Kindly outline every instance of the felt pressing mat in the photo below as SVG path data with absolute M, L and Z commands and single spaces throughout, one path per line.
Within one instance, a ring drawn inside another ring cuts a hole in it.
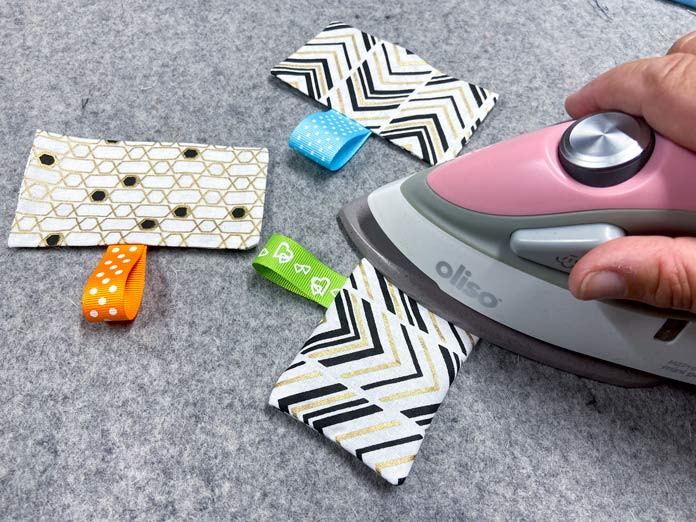
M 610 66 L 630 59 L 663 53 L 677 36 L 694 27 L 696 17 L 677 4 L 648 0 L 511 1 L 498 8 L 490 2 L 321 2 L 263 3 L 132 1 L 115 2 L 9 0 L 0 13 L 0 198 L 0 296 L 0 519 L 29 520 L 267 520 L 489 520 L 693 520 L 696 516 L 696 392 L 671 384 L 651 390 L 622 390 L 565 374 L 482 344 L 465 364 L 434 421 L 406 484 L 394 489 L 344 451 L 265 404 L 271 388 L 322 317 L 320 308 L 261 279 L 250 266 L 256 252 L 225 252 L 160 248 L 148 254 L 148 275 L 142 309 L 132 326 L 88 325 L 79 315 L 82 286 L 100 255 L 96 249 L 12 250 L 5 246 L 35 128 L 78 136 L 104 136 L 120 139 L 264 146 L 271 151 L 262 242 L 274 231 L 292 236 L 332 267 L 347 275 L 358 261 L 335 222 L 341 203 L 424 166 L 422 162 L 380 140 L 370 140 L 341 172 L 331 175 L 286 147 L 292 128 L 314 108 L 306 99 L 269 76 L 268 71 L 335 18 L 412 49 L 449 74 L 496 89 L 501 101 L 466 147 L 468 151 L 564 119 L 563 95 Z

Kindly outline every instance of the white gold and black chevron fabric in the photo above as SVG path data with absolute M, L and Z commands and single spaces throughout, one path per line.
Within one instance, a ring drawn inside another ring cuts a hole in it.
M 409 473 L 426 432 L 456 375 L 477 341 L 475 337 L 432 313 L 396 287 L 363 259 L 327 311 L 325 317 L 274 387 L 268 403 L 313 428 L 351 453 L 392 484 L 402 484 Z
M 454 158 L 466 143 L 494 105 L 498 95 L 486 89 L 441 73 L 411 51 L 363 32 L 341 22 L 333 22 L 317 36 L 271 71 L 276 77 L 326 106 L 343 113 L 374 132 L 432 165 Z

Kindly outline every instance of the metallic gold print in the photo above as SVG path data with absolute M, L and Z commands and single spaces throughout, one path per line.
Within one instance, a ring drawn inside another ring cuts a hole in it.
M 394 420 L 371 426 L 339 435 L 334 439 L 339 445 L 342 441 L 361 436 L 367 434 L 372 433 L 393 427 L 401 425 L 401 422 L 397 420 Z
M 278 383 L 274 387 L 276 388 L 304 380 L 311 379 L 322 375 L 320 371 L 316 371 L 304 374 L 291 378 L 284 380 L 276 382 Z
M 422 59 L 416 55 L 412 55 L 414 61 L 408 62 L 402 61 L 400 55 L 399 50 L 399 46 L 394 44 L 390 43 L 388 44 L 393 47 L 393 52 L 396 57 L 397 63 L 401 66 L 405 67 L 414 66 L 430 66 Z M 407 49 L 401 48 L 405 51 Z
M 435 106 L 433 105 L 427 106 L 416 104 L 417 100 L 411 100 L 412 106 L 403 107 L 402 111 L 421 111 L 425 109 L 430 110 L 438 110 L 443 109 L 443 105 Z M 448 111 L 444 110 L 442 112 L 444 113 L 450 129 L 453 134 L 454 134 L 458 131 L 453 124 Z
M 394 360 L 390 362 L 349 372 L 343 373 L 340 377 L 345 379 L 377 371 L 380 371 L 399 366 L 401 366 L 399 355 L 388 323 L 388 319 L 385 313 L 383 313 L 383 322 Z
M 386 280 L 388 290 L 394 304 L 397 316 L 403 321 L 404 319 L 402 309 L 399 301 L 397 297 L 394 285 L 390 281 Z
M 368 280 L 366 272 L 362 262 L 361 264 L 360 262 L 359 266 L 361 273 L 363 282 L 369 299 L 372 300 L 374 299 L 373 296 Z
M 387 103 L 392 104 L 402 104 L 408 97 L 404 95 L 397 97 L 391 98 L 388 100 L 367 101 L 364 94 L 361 82 L 357 71 L 351 76 L 360 107 L 369 106 L 382 106 Z M 381 118 L 386 119 L 388 115 L 385 115 Z
M 350 27 L 329 28 L 314 38 L 292 56 L 328 64 L 323 73 L 335 86 L 315 96 L 319 102 L 340 112 L 396 145 L 432 164 L 453 158 L 469 140 L 478 125 L 493 107 L 497 98 L 495 93 L 482 89 L 487 98 L 480 108 L 474 102 L 475 94 L 471 92 L 466 82 L 449 77 L 433 67 L 420 57 L 395 44 L 378 39 Z M 297 67 L 286 74 L 279 70 L 274 73 L 282 80 L 309 94 L 308 82 L 319 82 L 320 71 L 308 62 L 306 67 Z M 358 76 L 370 72 L 374 84 L 371 88 L 363 85 Z M 389 126 L 392 120 L 420 114 L 424 118 L 404 121 Z M 350 53 L 351 68 L 342 57 L 341 50 Z M 366 35 L 375 40 L 368 49 L 362 39 Z M 432 86 L 427 84 L 435 77 L 449 80 L 444 84 L 436 80 Z M 305 79 L 297 79 L 299 70 L 309 73 Z M 442 101 L 421 99 L 433 97 L 450 98 Z M 427 143 L 432 143 L 432 151 L 427 150 Z M 347 95 L 349 87 L 352 92 L 349 100 Z M 440 138 L 443 131 L 446 138 Z M 398 74 L 408 71 L 408 75 Z
M 423 122 L 428 128 L 430 132 L 429 136 L 430 135 L 434 142 L 437 146 L 438 152 L 438 156 L 444 154 L 445 151 L 443 147 L 437 131 L 431 119 L 425 117 Z M 410 121 L 406 123 L 396 124 L 391 124 L 380 130 L 382 132 L 395 129 L 410 128 L 414 126 L 414 121 Z
M 333 58 L 340 75 L 343 76 L 343 71 L 341 67 L 341 63 L 339 59 L 336 51 L 332 50 L 324 50 L 319 53 L 313 50 L 311 51 L 304 51 L 300 50 L 295 53 L 297 55 L 307 55 L 315 57 L 318 54 L 330 54 Z M 328 90 L 328 88 L 324 91 Z
M 466 94 L 462 87 L 457 87 L 453 89 L 452 88 L 440 89 L 426 89 L 417 93 L 421 96 L 436 94 L 445 93 L 451 93 L 453 90 L 461 92 L 462 101 L 464 102 L 469 118 L 472 119 L 474 118 L 474 114 L 469 103 L 468 102 Z
M 386 468 L 395 466 L 407 463 L 415 460 L 416 455 L 407 456 L 383 462 L 376 465 L 374 469 L 379 474 L 381 474 L 382 470 Z
M 379 53 L 374 53 L 374 59 L 377 66 L 376 68 L 380 82 L 384 85 L 405 86 L 417 86 L 421 85 L 425 83 L 424 81 L 420 81 L 410 82 L 399 79 L 395 81 L 389 81 L 384 79 L 383 72 L 387 70 L 385 66 L 384 68 L 379 60 Z M 430 73 L 429 71 L 422 73 L 425 75 Z
M 362 315 L 357 300 L 353 294 L 350 294 L 356 316 L 356 321 L 358 325 L 359 335 L 361 340 L 358 342 L 350 345 L 340 346 L 309 354 L 308 357 L 313 359 L 344 352 L 360 348 L 363 348 L 368 345 L 368 341 Z
M 19 204 L 11 230 L 10 243 L 19 246 L 45 246 L 45 238 L 54 233 L 63 233 L 62 246 L 86 246 L 129 242 L 129 234 L 145 233 L 148 239 L 144 241 L 141 236 L 130 237 L 130 241 L 162 246 L 202 246 L 210 248 L 249 248 L 259 241 L 268 153 L 264 149 L 206 146 L 169 143 L 132 142 L 80 139 L 38 130 L 20 191 Z M 249 210 L 244 218 L 236 221 L 237 225 L 226 224 L 229 219 L 212 216 L 206 213 L 225 210 L 227 197 L 246 199 L 241 205 Z M 145 219 L 167 222 L 161 227 L 140 231 L 137 225 Z M 53 156 L 56 161 L 49 167 L 41 164 L 39 159 L 43 153 Z M 182 206 L 190 208 L 187 217 L 172 216 L 173 209 Z M 226 156 L 226 160 L 204 159 L 206 153 Z M 182 154 L 188 149 L 196 149 L 196 157 L 188 158 Z M 105 192 L 105 198 L 98 200 L 90 199 L 95 192 Z M 176 202 L 183 193 L 195 202 Z M 135 184 L 126 185 L 123 180 L 134 177 Z M 161 150 L 167 150 L 171 157 L 162 158 Z M 31 211 L 21 211 L 32 205 Z
M 340 90 L 336 90 L 336 93 L 338 97 L 339 107 L 339 111 L 343 114 L 345 114 L 345 103 L 344 103 L 342 94 Z
M 321 90 L 321 96 L 328 92 L 328 86 L 324 74 L 323 68 L 319 65 L 300 65 L 300 66 L 287 62 L 283 62 L 281 65 L 283 68 L 296 70 L 301 71 L 312 69 L 318 74 L 321 84 L 320 88 Z
M 317 36 L 313 38 L 311 42 L 318 40 L 328 40 L 334 43 L 340 39 L 344 39 L 348 35 L 344 35 L 346 34 L 340 35 L 331 34 L 327 36 Z M 349 34 L 353 45 L 353 49 L 357 52 L 359 48 L 358 43 L 356 39 L 354 34 Z
M 446 340 L 444 336 L 437 323 L 437 321 L 436 317 L 432 311 L 428 310 L 429 315 L 432 323 L 442 343 L 445 344 Z
M 417 395 L 439 391 L 439 382 L 435 368 L 427 346 L 422 337 L 419 335 L 419 340 L 424 352 L 428 365 L 430 369 L 433 382 L 432 386 L 397 393 L 380 398 L 380 401 L 387 402 Z
M 291 412 L 292 416 L 297 417 L 297 413 L 298 414 L 304 411 L 334 403 L 342 400 L 351 398 L 357 395 L 353 392 L 345 392 L 345 393 L 320 400 L 316 401 L 292 408 Z
M 466 334 L 471 344 L 472 349 L 473 347 L 476 343 L 476 342 L 471 333 L 467 331 L 464 331 Z

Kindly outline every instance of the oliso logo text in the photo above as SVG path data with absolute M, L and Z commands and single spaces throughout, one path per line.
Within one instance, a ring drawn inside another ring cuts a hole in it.
M 460 264 L 456 270 L 446 261 L 439 261 L 436 265 L 436 270 L 438 275 L 445 279 L 451 284 L 468 296 L 477 299 L 480 304 L 488 308 L 495 308 L 501 300 L 489 292 L 481 291 L 481 287 L 476 283 L 470 280 L 472 273 Z

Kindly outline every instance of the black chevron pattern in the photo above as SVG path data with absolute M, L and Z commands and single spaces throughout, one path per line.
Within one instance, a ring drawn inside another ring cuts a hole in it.
M 351 71 L 362 62 L 377 42 L 377 38 L 339 22 L 334 22 L 324 29 L 321 33 L 311 40 L 303 47 L 271 70 L 271 74 L 299 90 L 319 102 L 340 82 L 346 79 Z
M 341 22 L 334 22 L 303 47 L 271 71 L 273 75 L 323 104 L 344 114 L 396 145 L 433 165 L 455 157 L 496 103 L 498 95 L 476 85 L 442 74 L 414 53 L 400 46 L 381 40 Z
M 441 74 L 437 73 L 405 103 L 387 125 L 380 129 L 380 135 L 397 145 L 411 148 L 412 152 L 428 163 L 434 164 L 453 157 L 468 140 L 497 100 L 497 95 L 475 85 Z
M 373 131 L 380 133 L 380 128 L 389 123 L 390 119 L 416 90 L 419 86 L 428 81 L 432 74 L 432 69 L 419 57 L 403 48 L 381 41 L 348 78 L 327 95 L 327 105 L 347 115 Z
M 452 323 L 440 318 L 421 305 L 414 299 L 403 292 L 367 262 L 363 261 L 349 279 L 349 284 L 351 288 L 372 301 L 378 306 L 384 307 L 391 313 L 395 314 L 403 321 L 425 333 L 437 335 L 442 344 L 457 346 L 459 350 L 459 357 L 467 358 L 469 347 L 474 345 L 476 341 L 473 336 L 464 330 L 457 327 Z
M 438 317 L 397 288 L 363 259 L 328 310 L 324 320 L 304 345 L 300 353 L 280 378 L 271 395 L 270 404 L 303 422 L 351 452 L 392 484 L 401 484 L 408 475 L 425 433 L 449 388 L 476 340 L 471 335 Z
M 353 342 L 357 342 L 360 338 L 356 321 L 353 304 L 349 295 L 346 291 L 342 291 L 337 295 L 335 301 L 336 305 L 336 327 L 330 330 L 317 333 L 310 338 L 305 344 L 301 353 L 306 354 L 325 348 L 333 346 L 337 339 L 342 339 L 344 343 Z

